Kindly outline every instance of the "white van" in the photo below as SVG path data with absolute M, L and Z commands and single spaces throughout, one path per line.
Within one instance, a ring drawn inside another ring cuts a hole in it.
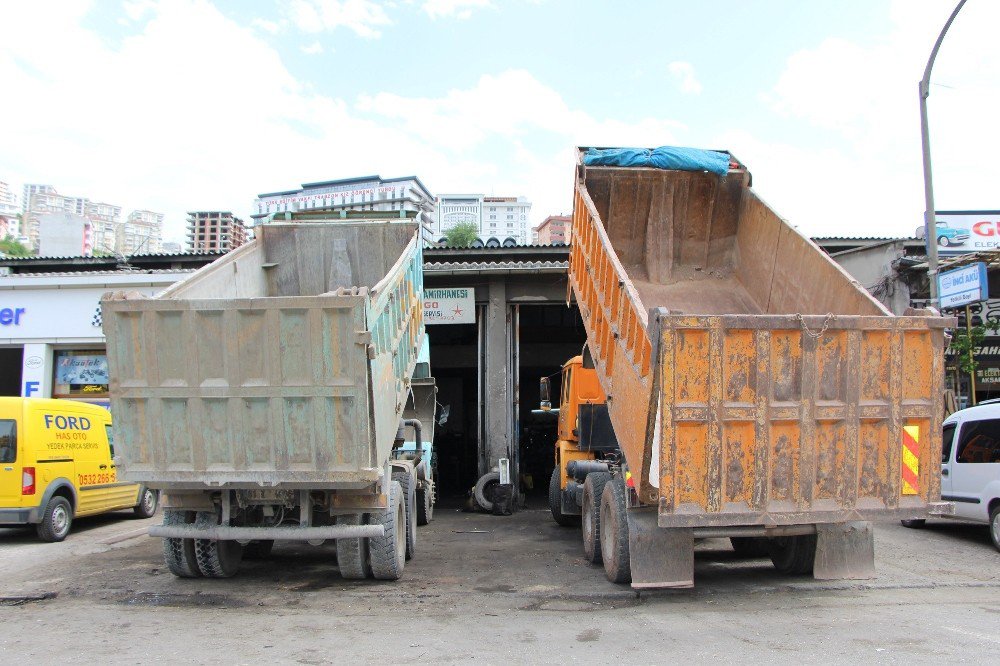
M 943 424 L 942 457 L 942 499 L 955 503 L 954 518 L 989 524 L 992 543 L 1000 551 L 1000 404 L 992 402 L 961 410 L 948 417 Z M 903 521 L 905 526 L 916 527 L 923 525 L 923 520 Z

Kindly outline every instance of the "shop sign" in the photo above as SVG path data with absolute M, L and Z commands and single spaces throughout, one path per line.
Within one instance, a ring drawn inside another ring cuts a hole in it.
M 966 266 L 938 274 L 938 289 L 941 308 L 954 308 L 981 301 L 988 300 L 988 284 L 986 268 L 984 262 L 977 262 Z
M 474 288 L 441 288 L 441 289 L 424 289 L 424 323 L 428 325 L 433 324 L 468 324 L 475 323 L 475 295 Z
M 934 233 L 939 255 L 946 256 L 1000 249 L 1000 211 L 938 211 L 935 216 L 936 224 Z M 923 238 L 924 230 L 922 226 L 916 230 L 919 237 Z
M 100 391 L 107 391 L 106 386 L 109 382 L 107 359 L 106 355 L 59 355 L 56 361 L 56 384 L 69 385 L 78 391 L 84 393 L 100 392 L 94 390 L 93 385 L 106 385 L 101 387 Z

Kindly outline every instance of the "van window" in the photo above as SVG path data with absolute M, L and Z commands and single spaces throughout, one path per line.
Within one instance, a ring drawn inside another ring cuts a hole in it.
M 14 420 L 0 420 L 0 463 L 11 463 L 15 462 L 17 454 L 16 423 Z
M 105 425 L 106 429 L 107 439 L 109 444 L 110 450 L 110 454 L 113 459 L 114 456 L 114 447 L 113 440 L 112 429 L 111 425 Z
M 942 448 L 942 464 L 949 463 L 955 431 L 958 425 L 954 424 L 950 424 L 943 427 Z
M 971 421 L 963 425 L 959 440 L 956 458 L 957 463 L 1000 463 L 1000 420 Z

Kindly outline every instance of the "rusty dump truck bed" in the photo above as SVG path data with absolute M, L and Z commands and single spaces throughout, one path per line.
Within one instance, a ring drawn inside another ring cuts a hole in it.
M 309 222 L 268 223 L 257 228 L 257 238 L 153 298 L 116 294 L 102 302 L 109 361 L 115 439 L 127 479 L 161 488 L 361 488 L 380 479 L 389 458 L 424 335 L 422 319 L 422 247 L 416 222 Z
M 577 171 L 569 284 L 580 307 L 615 431 L 641 502 L 658 507 L 660 527 L 709 527 L 810 524 L 875 518 L 923 516 L 939 500 L 944 330 L 951 321 L 921 310 L 912 316 L 893 316 L 807 238 L 799 234 L 752 191 L 748 170 L 735 163 L 724 177 L 706 172 L 583 165 L 583 148 Z

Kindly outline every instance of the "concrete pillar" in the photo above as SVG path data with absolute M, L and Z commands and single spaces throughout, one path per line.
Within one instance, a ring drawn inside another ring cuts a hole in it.
M 22 397 L 41 397 L 48 398 L 52 397 L 53 364 L 53 353 L 50 345 L 43 343 L 26 343 L 23 350 L 21 392 Z
M 492 279 L 489 284 L 486 318 L 485 351 L 486 364 L 484 393 L 486 452 L 488 460 L 487 470 L 492 469 L 500 458 L 509 457 L 511 416 L 508 389 L 507 366 L 509 355 L 509 343 L 507 337 L 507 323 L 508 311 L 506 299 L 506 285 L 504 279 Z

